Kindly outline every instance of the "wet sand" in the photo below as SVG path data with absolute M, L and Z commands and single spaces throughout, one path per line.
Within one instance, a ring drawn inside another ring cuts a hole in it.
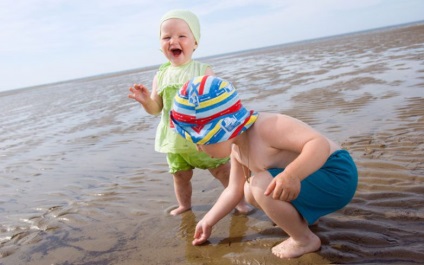
M 270 248 L 288 237 L 259 210 L 247 216 L 231 213 L 215 226 L 209 244 L 199 247 L 190 246 L 195 225 L 212 206 L 223 188 L 206 171 L 196 170 L 194 178 L 193 210 L 176 217 L 169 216 L 166 212 L 176 204 L 171 176 L 168 172 L 164 155 L 154 152 L 154 133 L 159 118 L 148 115 L 133 102 L 126 98 L 128 86 L 136 82 L 150 85 L 155 71 L 149 69 L 10 92 L 0 94 L 0 190 L 0 264 L 310 264 L 421 264 L 424 260 L 424 24 L 413 25 L 273 47 L 206 59 L 218 75 L 231 80 L 235 85 L 245 105 L 256 110 L 286 113 L 307 122 L 339 143 L 353 155 L 359 169 L 359 185 L 353 201 L 342 210 L 324 217 L 312 228 L 322 240 L 322 248 L 317 252 L 305 255 L 297 259 L 281 260 L 272 255 Z

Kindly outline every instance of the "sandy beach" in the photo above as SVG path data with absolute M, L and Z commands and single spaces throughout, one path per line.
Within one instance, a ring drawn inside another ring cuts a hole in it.
M 206 171 L 196 170 L 193 179 L 193 210 L 172 218 L 166 211 L 176 205 L 172 177 L 169 173 L 164 154 L 154 152 L 154 137 L 159 118 L 146 114 L 141 107 L 127 97 L 129 87 L 134 83 L 143 83 L 150 87 L 156 68 L 151 68 L 0 93 L 0 265 L 87 264 L 194 264 L 423 264 L 424 258 L 424 23 L 415 24 L 284 45 L 207 58 L 203 60 L 211 64 L 216 74 L 233 82 L 244 104 L 250 109 L 288 114 L 307 122 L 340 144 L 352 154 L 359 169 L 359 185 L 354 198 L 344 209 L 324 217 L 312 228 L 322 240 L 321 250 L 296 259 L 282 260 L 271 254 L 271 247 L 288 237 L 262 213 L 258 210 L 249 215 L 230 214 L 215 226 L 208 244 L 198 247 L 191 245 L 195 225 L 212 206 L 222 190 L 221 185 Z

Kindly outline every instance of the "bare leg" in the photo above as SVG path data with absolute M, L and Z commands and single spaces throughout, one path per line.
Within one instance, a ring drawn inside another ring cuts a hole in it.
M 252 193 L 250 188 L 250 184 L 246 181 L 244 187 L 244 193 L 245 199 L 246 199 L 248 203 L 257 208 L 262 210 L 260 206 L 256 201 Z
M 270 196 L 265 196 L 264 192 L 268 185 L 272 179 L 268 172 L 264 172 L 251 178 L 250 185 L 250 191 L 256 202 L 260 207 L 268 216 L 271 220 L 288 234 L 290 237 L 278 245 L 272 248 L 272 253 L 281 258 L 293 258 L 298 257 L 304 254 L 316 251 L 321 247 L 321 241 L 309 228 L 307 222 L 304 220 L 291 203 L 274 199 Z
M 179 171 L 173 174 L 174 182 L 174 189 L 179 206 L 179 207 L 171 211 L 170 214 L 175 216 L 176 215 L 180 214 L 190 209 L 191 209 L 191 202 L 192 190 L 191 179 L 193 175 L 193 171 L 191 170 L 188 170 L 184 171 Z
M 221 165 L 216 168 L 212 169 L 209 169 L 210 173 L 217 179 L 221 182 L 224 187 L 227 187 L 229 182 L 230 167 L 230 163 L 228 162 L 226 163 Z M 244 197 L 236 206 L 236 210 L 241 213 L 246 214 L 252 211 L 254 209 L 245 201 Z

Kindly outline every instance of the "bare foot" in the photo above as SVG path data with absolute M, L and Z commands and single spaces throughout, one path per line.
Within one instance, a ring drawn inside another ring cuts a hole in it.
M 187 207 L 179 206 L 179 207 L 171 211 L 170 210 L 170 215 L 171 215 L 175 216 L 187 211 L 191 209 L 191 207 Z
M 321 242 L 319 238 L 314 234 L 312 234 L 309 240 L 305 242 L 298 242 L 294 241 L 291 237 L 272 248 L 272 253 L 280 258 L 295 258 L 303 255 L 309 253 L 319 250 L 321 246 Z
M 247 203 L 244 200 L 238 204 L 235 208 L 237 211 L 238 212 L 242 214 L 249 214 L 254 208 Z

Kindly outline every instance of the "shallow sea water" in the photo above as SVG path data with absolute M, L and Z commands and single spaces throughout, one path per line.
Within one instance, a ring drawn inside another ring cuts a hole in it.
M 163 154 L 155 153 L 153 145 L 158 117 L 149 116 L 136 104 L 127 98 L 128 87 L 134 83 L 143 83 L 150 86 L 156 68 L 146 69 L 0 93 L 0 264 L 300 264 L 335 263 L 418 264 L 424 261 L 424 25 L 419 24 L 395 28 L 285 45 L 209 58 L 204 60 L 212 65 L 216 74 L 233 82 L 246 106 L 255 110 L 285 113 L 307 122 L 339 143 L 351 153 L 357 163 L 360 176 L 358 189 L 353 201 L 342 210 L 324 217 L 313 229 L 323 242 L 321 250 L 295 259 L 282 261 L 271 254 L 270 248 L 288 237 L 280 230 L 259 210 L 247 216 L 230 214 L 216 225 L 209 244 L 199 247 L 190 246 L 195 225 L 210 208 L 223 189 L 206 171 L 197 170 L 193 179 L 193 210 L 176 217 L 168 216 L 167 211 L 176 204 L 171 177 Z

